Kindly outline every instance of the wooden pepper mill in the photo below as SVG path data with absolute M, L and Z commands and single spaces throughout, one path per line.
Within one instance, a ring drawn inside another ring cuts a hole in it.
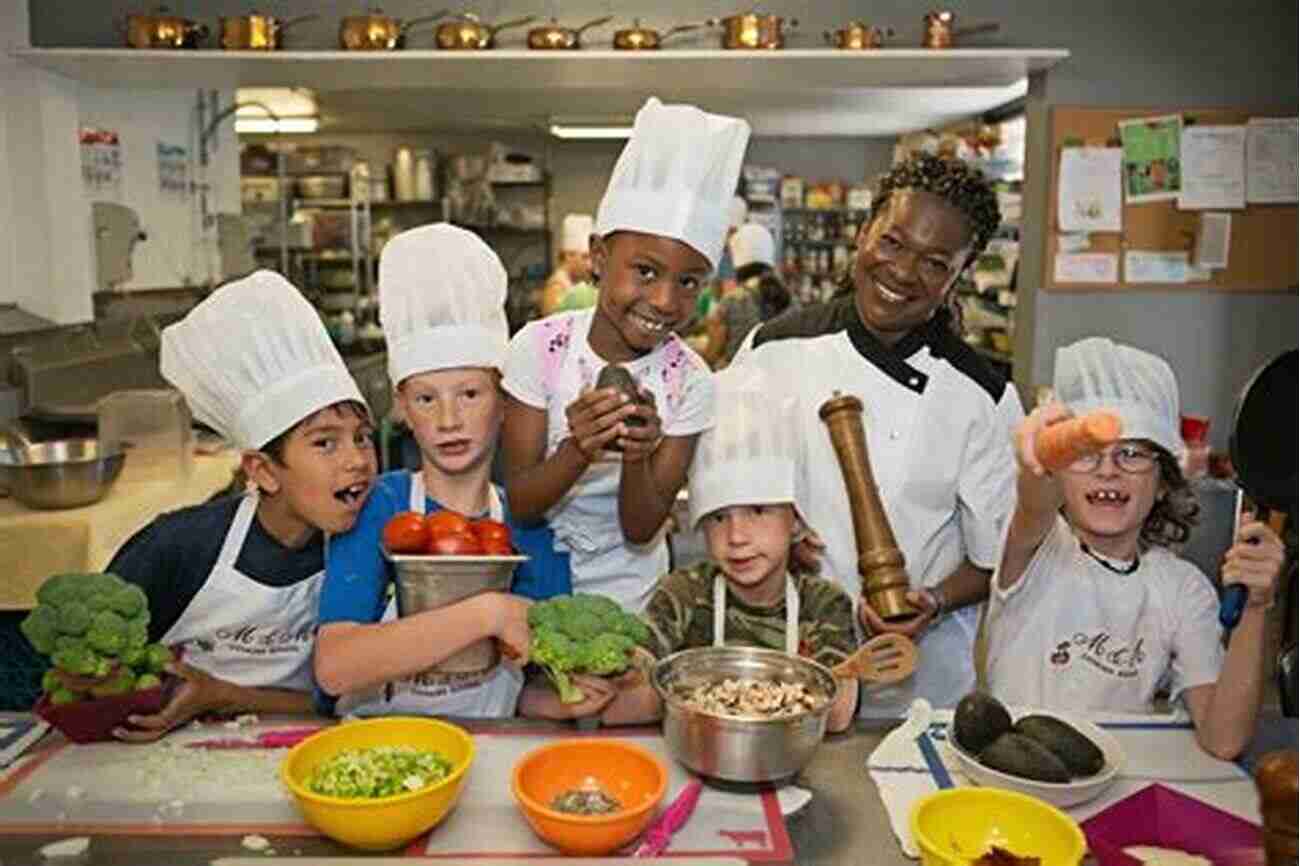
M 860 400 L 851 395 L 840 395 L 838 391 L 819 408 L 819 416 L 827 426 L 842 473 L 850 503 L 863 594 L 868 604 L 887 622 L 913 618 L 918 612 L 905 600 L 910 584 L 903 557 L 884 510 L 870 464 L 862 418 L 864 407 Z
M 1264 754 L 1255 765 L 1255 777 L 1260 799 L 1260 809 L 1263 820 L 1263 842 L 1268 866 L 1297 866 L 1298 773 L 1297 750 L 1286 750 Z

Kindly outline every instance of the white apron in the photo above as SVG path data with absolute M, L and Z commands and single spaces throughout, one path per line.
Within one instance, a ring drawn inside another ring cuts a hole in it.
M 785 640 L 785 651 L 792 655 L 798 655 L 799 645 L 799 627 L 800 600 L 793 579 L 787 576 L 785 589 L 786 607 Z M 722 575 L 716 575 L 713 589 L 714 599 L 714 647 L 725 646 L 726 582 Z
M 256 514 L 259 496 L 250 493 L 241 500 L 216 562 L 205 583 L 176 622 L 162 638 L 162 644 L 184 646 L 184 662 L 222 680 L 250 688 L 276 688 L 310 692 L 313 687 L 312 655 L 324 569 L 287 588 L 267 586 L 237 571 L 236 563 Z
M 475 717 L 512 717 L 515 713 L 517 701 L 523 685 L 523 673 L 509 664 L 501 663 L 487 672 L 445 674 L 434 671 L 424 672 L 364 691 L 341 696 L 336 705 L 337 715 L 377 716 L 384 715 L 425 715 Z M 422 473 L 412 472 L 409 510 L 422 515 L 426 512 L 426 496 Z M 489 484 L 489 517 L 503 522 L 504 512 L 496 487 Z M 380 622 L 388 622 L 399 618 L 395 598 L 389 601 Z

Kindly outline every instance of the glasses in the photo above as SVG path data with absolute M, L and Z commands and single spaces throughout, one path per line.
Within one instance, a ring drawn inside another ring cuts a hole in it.
M 1100 468 L 1105 457 L 1109 453 L 1113 462 L 1120 470 L 1129 474 L 1147 474 L 1155 469 L 1157 454 L 1137 445 L 1125 444 L 1110 449 L 1089 454 L 1079 458 L 1069 465 L 1068 471 L 1079 473 L 1093 473 Z

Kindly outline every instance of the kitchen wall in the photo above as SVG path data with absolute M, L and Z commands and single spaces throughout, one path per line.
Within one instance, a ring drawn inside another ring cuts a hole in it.
M 1212 440 L 1225 445 L 1234 397 L 1252 368 L 1297 342 L 1298 298 L 1293 284 L 1277 294 L 1215 295 L 1202 292 L 1148 292 L 1117 294 L 1045 294 L 1040 292 L 1049 155 L 1044 137 L 1048 109 L 1053 105 L 1136 106 L 1247 106 L 1296 112 L 1297 5 L 1265 0 L 1226 3 L 1203 0 L 1095 0 L 1089 3 L 1026 3 L 1013 0 L 967 0 L 954 6 L 963 22 L 1000 21 L 1002 32 L 972 40 L 970 44 L 1068 48 L 1072 57 L 1032 86 L 1028 102 L 1029 140 L 1024 226 L 1025 254 L 1021 271 L 1015 376 L 1024 389 L 1050 379 L 1054 349 L 1084 334 L 1099 333 L 1139 344 L 1167 356 L 1177 371 L 1186 409 L 1213 416 Z M 766 5 L 769 12 L 798 14 L 802 24 L 790 47 L 819 45 L 821 31 L 857 17 L 898 29 L 897 45 L 917 44 L 923 8 L 908 0 L 825 0 L 814 5 L 785 1 Z M 89 16 L 77 0 L 30 0 L 32 38 L 37 45 L 117 45 L 109 20 L 140 9 L 136 0 L 105 0 Z M 554 212 L 591 206 L 616 149 L 586 145 L 556 157 L 554 170 L 589 167 L 590 183 L 556 198 Z M 265 3 L 265 12 L 284 15 L 318 11 L 323 18 L 303 25 L 294 35 L 296 45 L 330 46 L 342 8 L 325 0 Z M 664 0 L 643 21 L 657 27 L 735 12 L 745 5 L 729 0 Z M 578 0 L 563 5 L 566 24 L 613 12 L 623 27 L 647 9 L 644 4 Z M 561 10 L 534 0 L 496 0 L 475 5 L 489 21 L 519 13 L 560 14 Z M 216 16 L 246 12 L 243 0 L 188 0 L 175 11 L 215 23 Z M 406 19 L 429 11 L 424 0 L 387 0 L 384 11 Z

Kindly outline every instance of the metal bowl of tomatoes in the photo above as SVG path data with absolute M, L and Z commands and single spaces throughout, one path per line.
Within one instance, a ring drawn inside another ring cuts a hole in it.
M 383 556 L 393 564 L 396 576 L 396 599 L 398 615 L 403 617 L 448 606 L 483 592 L 509 592 L 515 568 L 529 557 L 514 554 L 507 525 L 491 520 L 468 520 L 455 512 L 443 510 L 426 517 L 412 513 L 398 514 L 385 526 Z M 433 668 L 442 673 L 480 673 L 495 667 L 501 660 L 496 640 L 488 639 L 471 644 Z

